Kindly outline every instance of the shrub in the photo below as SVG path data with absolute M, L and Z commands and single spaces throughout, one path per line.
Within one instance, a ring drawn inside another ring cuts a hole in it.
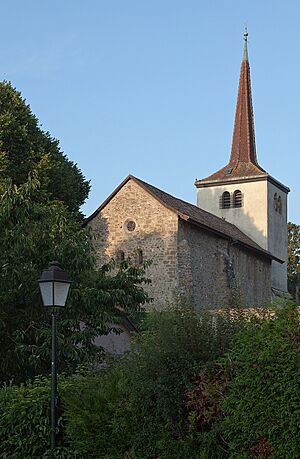
M 248 458 L 252 457 L 290 459 L 300 458 L 300 394 L 299 390 L 300 372 L 300 334 L 299 313 L 293 305 L 280 310 L 274 311 L 274 317 L 268 320 L 255 318 L 248 325 L 238 336 L 232 350 L 229 354 L 229 366 L 234 373 L 233 379 L 229 387 L 229 391 L 223 406 L 226 415 L 222 424 L 222 430 L 228 441 L 229 453 L 229 458 Z
M 0 393 L 0 440 L 2 444 L 2 457 L 15 459 L 41 457 L 45 458 L 142 459 L 183 459 L 217 459 L 227 457 L 216 426 L 222 414 L 219 397 L 214 401 L 214 394 L 223 390 L 224 380 L 216 361 L 227 352 L 236 330 L 241 324 L 237 321 L 228 320 L 225 316 L 216 316 L 209 312 L 197 312 L 192 309 L 179 307 L 166 311 L 154 311 L 148 314 L 143 324 L 143 330 L 134 344 L 130 353 L 96 373 L 59 377 L 59 391 L 62 402 L 60 406 L 58 448 L 54 453 L 48 450 L 50 434 L 49 406 L 50 384 L 48 379 L 41 378 L 26 386 L 7 386 Z M 199 394 L 205 395 L 201 403 L 197 403 Z
M 55 454 L 48 451 L 50 440 L 50 381 L 45 378 L 37 378 L 32 384 L 17 386 L 10 385 L 6 386 L 0 390 L 0 438 L 1 450 L 0 457 L 6 459 L 17 459 L 46 457 L 67 458 L 75 457 L 74 454 L 63 448 L 58 449 Z M 71 384 L 71 379 L 60 378 L 60 388 L 62 392 L 70 390 Z M 63 420 L 61 412 L 58 417 L 58 425 L 61 433 L 62 427 Z M 61 444 L 63 439 L 58 436 L 58 443 Z
M 196 313 L 193 309 L 179 307 L 165 311 L 149 313 L 144 323 L 141 335 L 133 345 L 132 351 L 118 363 L 103 374 L 91 376 L 78 381 L 75 388 L 65 396 L 66 436 L 68 442 L 74 449 L 87 457 L 116 459 L 120 458 L 143 459 L 192 458 L 203 459 L 223 457 L 223 450 L 219 453 L 215 436 L 209 432 L 200 433 L 193 429 L 189 420 L 190 411 L 187 407 L 187 387 L 191 385 L 191 380 L 202 368 L 213 367 L 215 360 L 227 351 L 237 324 L 221 316 L 216 318 L 209 312 Z
M 158 457 L 163 458 L 199 458 L 220 457 L 215 440 L 212 450 L 211 445 L 214 434 L 206 433 L 202 435 L 195 429 L 191 429 L 189 419 L 190 411 L 187 405 L 187 388 L 192 385 L 192 379 L 203 369 L 211 369 L 215 367 L 215 362 L 228 351 L 229 347 L 237 328 L 241 326 L 240 322 L 231 320 L 225 315 L 217 315 L 209 311 L 196 311 L 192 308 L 186 307 L 176 307 L 166 311 L 155 311 L 147 316 L 145 327 L 145 331 L 135 345 L 126 362 L 127 376 L 127 391 L 126 398 L 130 401 L 133 431 L 133 443 L 136 457 L 143 459 Z
M 110 370 L 74 378 L 74 384 L 71 391 L 66 392 L 64 398 L 64 403 L 66 427 L 66 440 L 81 457 L 88 458 L 106 458 L 109 451 L 109 457 L 124 457 L 118 453 L 126 450 L 127 432 L 127 428 L 126 424 L 127 420 L 126 405 L 122 397 L 122 387 L 124 380 L 122 369 L 117 367 Z

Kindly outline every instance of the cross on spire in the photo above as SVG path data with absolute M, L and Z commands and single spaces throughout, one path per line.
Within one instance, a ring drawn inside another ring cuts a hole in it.
M 248 35 L 247 26 L 245 26 L 244 39 L 244 47 L 243 60 L 248 61 L 248 54 L 247 43 Z

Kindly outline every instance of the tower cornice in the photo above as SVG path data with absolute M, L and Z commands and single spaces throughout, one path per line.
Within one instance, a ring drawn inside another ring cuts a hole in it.
M 225 180 L 215 179 L 216 180 L 207 179 L 195 181 L 196 188 L 202 188 L 219 186 L 233 184 L 237 184 L 249 182 L 253 182 L 262 181 L 266 180 L 276 186 L 284 192 L 289 194 L 290 189 L 279 181 L 270 175 L 266 173 L 265 175 L 253 176 L 237 177 L 233 178 L 229 178 Z

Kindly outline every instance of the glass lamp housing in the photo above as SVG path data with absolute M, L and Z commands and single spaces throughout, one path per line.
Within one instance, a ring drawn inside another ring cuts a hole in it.
M 44 270 L 39 281 L 39 285 L 44 306 L 53 308 L 57 307 L 64 308 L 67 299 L 70 286 L 71 283 L 66 272 L 62 269 L 61 265 L 57 262 L 52 262 L 47 270 Z

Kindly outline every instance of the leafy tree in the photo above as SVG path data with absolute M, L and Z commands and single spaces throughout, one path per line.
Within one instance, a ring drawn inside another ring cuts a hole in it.
M 89 183 L 84 177 L 80 169 L 61 152 L 58 141 L 51 137 L 50 132 L 45 132 L 40 128 L 38 120 L 17 90 L 8 82 L 0 82 L 0 192 L 3 187 L 3 180 L 7 177 L 11 178 L 13 184 L 20 185 L 27 181 L 29 173 L 35 170 L 39 171 L 41 190 L 47 193 L 48 199 L 55 199 L 63 201 L 71 211 L 78 211 L 88 195 L 90 187 Z
M 288 225 L 288 279 L 289 289 L 291 293 L 295 293 L 295 288 L 297 281 L 297 275 L 300 274 L 300 225 L 293 223 L 289 222 Z
M 43 269 L 54 259 L 60 260 L 73 282 L 67 307 L 60 314 L 58 340 L 60 371 L 72 372 L 78 364 L 99 361 L 102 355 L 101 350 L 93 344 L 93 338 L 109 331 L 108 324 L 119 320 L 119 306 L 129 313 L 140 310 L 140 305 L 149 299 L 142 288 L 142 284 L 146 281 L 143 268 L 131 266 L 126 260 L 118 271 L 112 271 L 113 263 L 97 269 L 92 250 L 91 238 L 88 228 L 83 228 L 78 221 L 61 201 L 47 201 L 41 190 L 39 177 L 35 175 L 18 187 L 10 180 L 5 183 L 5 191 L 0 198 L 0 358 L 1 362 L 0 381 L 23 381 L 36 375 L 49 373 L 50 326 L 50 316 L 42 305 L 37 281 Z

